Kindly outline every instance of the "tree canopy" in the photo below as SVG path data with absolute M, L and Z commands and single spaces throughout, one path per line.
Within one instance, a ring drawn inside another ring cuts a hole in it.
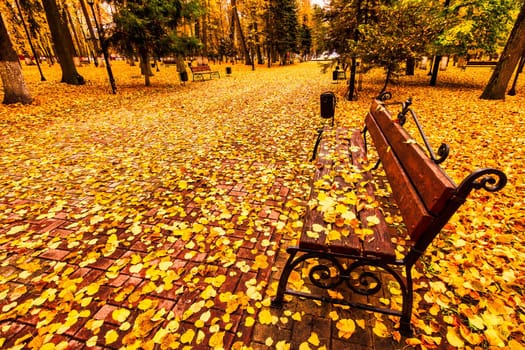
M 177 28 L 184 14 L 188 15 L 192 12 L 187 9 L 183 14 L 183 4 L 178 0 L 144 0 L 137 1 L 128 1 L 118 4 L 116 12 L 113 16 L 114 25 L 111 29 L 111 35 L 108 40 L 121 52 L 129 57 L 139 56 L 141 63 L 141 68 L 145 77 L 146 85 L 149 85 L 149 57 L 157 57 L 166 54 L 173 54 L 184 53 L 184 49 L 190 41 L 183 38 L 177 33 Z M 193 11 L 199 11 L 197 6 Z
M 126 56 L 129 60 L 140 59 L 142 72 L 147 86 L 152 73 L 148 60 L 174 56 L 180 63 L 184 55 L 192 60 L 196 56 L 212 59 L 244 59 L 246 64 L 273 62 L 287 64 L 297 57 L 304 60 L 327 51 L 336 52 L 344 69 L 351 65 L 353 73 L 359 60 L 363 71 L 375 67 L 384 67 L 386 74 L 385 87 L 393 75 L 398 74 L 406 61 L 407 72 L 423 56 L 436 57 L 435 62 L 442 56 L 466 57 L 497 56 L 503 48 L 520 3 L 512 0 L 331 0 L 323 7 L 293 0 L 233 0 L 229 2 L 189 0 L 145 0 L 117 1 L 94 0 L 94 13 L 86 10 L 85 0 L 81 0 L 79 9 L 67 0 L 44 0 L 44 8 L 36 0 L 9 0 L 0 5 L 11 38 L 16 50 L 25 56 L 46 57 L 51 64 L 57 56 L 64 70 L 63 81 L 74 84 L 84 82 L 68 57 L 75 56 L 97 58 L 100 34 L 112 53 Z M 35 41 L 34 53 L 30 52 L 26 36 Z M 92 28 L 96 18 L 101 25 L 101 34 Z M 21 28 L 24 19 L 29 28 L 27 36 Z M 435 64 L 431 84 L 437 77 L 437 64 Z M 20 11 L 14 4 L 20 3 Z M 185 69 L 181 62 L 179 70 Z
M 457 55 L 461 56 L 474 55 L 479 53 L 492 54 L 504 45 L 517 4 L 513 1 L 485 0 L 432 1 L 414 0 L 356 0 L 350 1 L 332 0 L 326 9 L 316 10 L 328 25 L 328 31 L 326 35 L 327 49 L 336 51 L 342 56 L 342 60 L 348 61 L 353 57 L 359 57 L 366 65 L 384 67 L 387 73 L 387 82 L 392 73 L 396 72 L 405 60 L 422 56 L 445 55 Z

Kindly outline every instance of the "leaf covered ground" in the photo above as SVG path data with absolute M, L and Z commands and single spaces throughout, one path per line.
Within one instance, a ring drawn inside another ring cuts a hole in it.
M 358 103 L 343 100 L 344 83 L 334 84 L 316 62 L 273 68 L 234 66 L 232 76 L 201 83 L 179 84 L 175 67 L 164 67 L 152 77 L 153 87 L 145 88 L 137 69 L 116 61 L 113 66 L 119 93 L 111 96 L 103 68 L 79 67 L 88 84 L 77 87 L 60 84 L 59 67 L 43 67 L 47 82 L 40 82 L 36 67 L 24 67 L 24 75 L 35 100 L 31 106 L 0 106 L 0 347 L 19 349 L 100 347 L 105 348 L 247 348 L 306 349 L 337 348 L 338 344 L 360 344 L 365 348 L 424 348 L 523 349 L 525 316 L 524 177 L 525 85 L 518 85 L 519 94 L 504 101 L 484 101 L 477 99 L 490 74 L 489 68 L 461 70 L 452 67 L 440 74 L 440 85 L 428 88 L 426 72 L 418 71 L 416 77 L 403 77 L 391 90 L 396 100 L 411 98 L 432 144 L 449 143 L 452 152 L 443 167 L 457 183 L 478 167 L 496 167 L 506 172 L 510 183 L 498 194 L 476 193 L 456 214 L 416 267 L 416 297 L 412 323 L 416 332 L 413 338 L 401 339 L 386 316 L 368 315 L 366 320 L 337 307 L 325 315 L 329 323 L 317 325 L 310 308 L 291 308 L 278 312 L 268 307 L 288 244 L 297 238 L 314 167 L 308 161 L 319 124 L 319 94 L 329 90 L 337 92 L 336 124 L 360 128 L 371 98 L 381 88 L 382 74 L 378 71 L 364 76 Z

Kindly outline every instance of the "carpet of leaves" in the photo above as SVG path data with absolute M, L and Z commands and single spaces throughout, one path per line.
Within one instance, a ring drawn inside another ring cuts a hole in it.
M 118 348 L 249 348 L 253 325 L 289 322 L 267 307 L 275 289 L 276 258 L 298 234 L 313 167 L 308 160 L 319 123 L 319 94 L 330 89 L 341 95 L 345 84 L 333 84 L 316 62 L 274 68 L 233 66 L 233 76 L 180 86 L 175 67 L 163 68 L 152 77 L 153 87 L 145 88 L 137 69 L 115 61 L 114 68 L 118 89 L 117 95 L 110 95 L 103 68 L 79 67 L 88 84 L 77 87 L 60 84 L 59 67 L 43 67 L 47 82 L 40 82 L 36 67 L 24 67 L 24 74 L 35 100 L 31 106 L 0 106 L 0 348 L 58 349 L 87 347 Z M 440 86 L 430 89 L 423 70 L 414 77 L 403 77 L 391 90 L 398 101 L 410 97 L 432 143 L 448 142 L 452 153 L 443 166 L 457 183 L 477 167 L 496 167 L 506 172 L 510 183 L 498 194 L 474 193 L 446 227 L 417 267 L 416 294 L 413 321 L 415 336 L 406 340 L 380 327 L 373 328 L 376 336 L 396 338 L 399 348 L 496 348 L 524 349 L 525 335 L 524 158 L 525 144 L 524 84 L 518 86 L 519 95 L 500 101 L 484 101 L 477 99 L 491 72 L 486 68 L 462 71 L 452 67 L 440 75 Z M 359 102 L 349 102 L 339 97 L 336 114 L 337 124 L 360 127 L 372 96 L 381 88 L 383 74 L 376 72 L 365 76 Z M 332 315 L 340 338 L 350 338 L 360 331 L 352 320 Z M 327 348 L 315 332 L 300 345 L 300 349 Z M 282 349 L 290 348 L 289 339 L 266 339 L 266 346 Z M 291 321 L 300 322 L 301 316 L 285 312 Z

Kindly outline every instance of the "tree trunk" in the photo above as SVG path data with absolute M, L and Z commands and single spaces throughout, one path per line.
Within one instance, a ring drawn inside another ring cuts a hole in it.
M 18 0 L 15 0 L 15 4 L 17 8 L 20 19 L 28 40 L 28 43 L 30 47 L 32 53 L 35 58 L 35 61 L 39 72 L 41 77 L 41 81 L 46 81 L 41 68 L 41 62 L 40 55 L 37 53 L 33 44 L 33 41 L 30 34 L 20 5 Z
M 91 42 L 94 49 L 98 57 L 100 54 L 100 49 L 98 46 L 97 40 L 95 40 L 95 36 L 93 26 L 86 7 L 84 0 L 80 0 L 81 9 L 84 16 L 86 20 L 86 24 L 89 32 Z M 94 62 L 97 62 L 96 58 Z M 97 63 L 94 64 L 97 66 Z
M 236 7 L 234 9 L 233 7 L 235 21 L 238 31 L 240 38 L 246 65 L 251 65 L 251 59 L 250 54 L 247 47 L 243 31 L 241 25 Z
M 203 18 L 202 27 L 202 34 L 203 52 L 203 56 L 208 57 L 208 17 L 207 15 L 202 17 Z
M 352 101 L 357 101 L 358 97 L 356 87 L 356 78 L 355 80 L 356 75 L 357 65 L 357 61 L 355 57 L 354 58 L 353 56 L 350 70 L 349 87 L 347 98 L 347 100 Z
M 145 79 L 145 86 L 150 86 L 151 84 L 150 80 L 150 76 L 152 76 L 151 68 L 149 64 L 149 59 L 147 51 L 143 50 L 140 50 L 140 55 L 139 53 L 140 58 L 140 62 L 141 72 L 144 75 Z
M 413 76 L 415 73 L 415 63 L 416 61 L 414 57 L 409 57 L 406 62 L 406 69 L 405 74 L 408 76 Z
M 518 63 L 522 53 L 525 49 L 525 3 L 524 3 L 517 18 L 503 52 L 498 63 L 495 68 L 491 77 L 480 98 L 491 100 L 504 99 L 507 86 Z
M 517 95 L 516 94 L 516 87 L 519 75 L 523 72 L 523 69 L 525 65 L 525 52 L 524 52 L 520 60 L 517 71 L 516 71 L 514 80 L 510 90 L 508 91 L 508 95 L 513 96 Z
M 73 54 L 70 48 L 73 47 L 72 39 L 67 26 L 63 23 L 55 0 L 42 0 L 43 5 L 54 45 L 55 51 L 58 57 L 62 72 L 62 77 L 61 82 L 74 85 L 81 85 L 85 83 L 84 79 L 77 71 L 73 59 Z M 67 30 L 69 34 L 65 34 Z
M 390 80 L 393 69 L 389 67 L 387 70 L 387 72 L 384 85 L 379 94 L 377 95 L 380 95 L 385 92 L 386 92 L 388 84 Z
M 73 34 L 73 38 L 76 44 L 76 49 L 78 56 L 87 56 L 84 51 L 79 39 L 76 28 L 71 15 L 66 5 L 64 8 L 65 15 L 67 20 L 67 23 L 69 23 L 70 29 Z
M 4 23 L 0 13 L 0 77 L 2 81 L 4 94 L 3 104 L 9 104 L 18 103 L 29 104 L 32 102 L 32 98 L 27 88 L 23 77 L 20 63 L 17 55 L 13 47 Z
M 260 65 L 264 64 L 264 61 L 262 55 L 261 46 L 259 40 L 258 27 L 257 23 L 254 23 L 255 43 L 255 47 L 258 65 L 259 63 Z M 252 60 L 254 59 L 252 56 Z
M 436 86 L 438 73 L 439 72 L 439 68 L 442 56 L 438 55 L 436 55 L 434 60 L 431 72 L 431 75 L 430 86 Z

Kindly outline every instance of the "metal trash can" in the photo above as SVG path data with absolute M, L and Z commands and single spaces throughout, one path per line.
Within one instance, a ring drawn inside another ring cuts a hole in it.
M 232 68 L 228 66 L 227 68 L 226 66 L 226 73 L 227 75 L 231 75 L 232 73 Z
M 336 98 L 335 94 L 332 92 L 326 92 L 321 94 L 320 99 L 320 107 L 321 117 L 326 119 L 333 118 L 335 114 Z

